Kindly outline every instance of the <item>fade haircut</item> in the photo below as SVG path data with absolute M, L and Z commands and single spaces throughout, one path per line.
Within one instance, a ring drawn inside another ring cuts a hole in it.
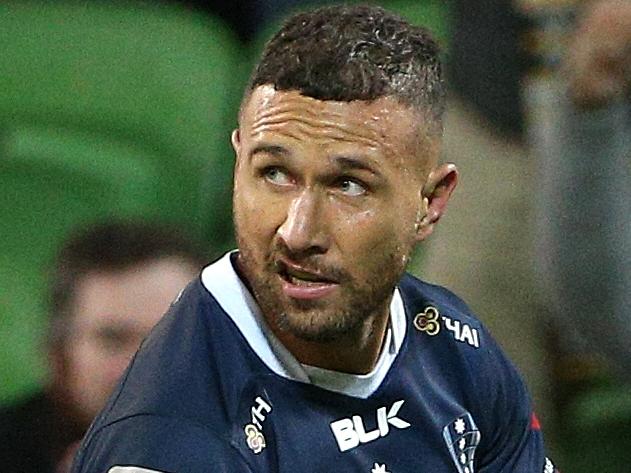
M 267 44 L 250 80 L 246 93 L 246 99 L 257 86 L 272 85 L 279 91 L 295 90 L 314 99 L 350 102 L 354 100 L 371 101 L 382 97 L 390 96 L 417 111 L 424 120 L 430 133 L 442 133 L 442 118 L 445 107 L 445 95 L 440 58 L 440 48 L 427 29 L 410 24 L 402 18 L 379 7 L 367 6 L 330 6 L 299 14 L 290 18 Z
M 68 335 L 77 285 L 83 277 L 92 272 L 118 272 L 162 259 L 172 259 L 190 267 L 192 271 L 201 270 L 204 263 L 204 256 L 198 244 L 174 228 L 156 223 L 128 221 L 110 221 L 97 223 L 77 231 L 70 237 L 59 251 L 52 271 L 49 291 L 49 310 L 50 320 L 49 341 L 57 345 L 63 343 Z

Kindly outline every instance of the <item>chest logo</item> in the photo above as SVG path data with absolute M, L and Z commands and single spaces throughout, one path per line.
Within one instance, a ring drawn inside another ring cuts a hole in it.
M 439 334 L 442 325 L 444 329 L 452 333 L 456 341 L 467 344 L 475 348 L 480 348 L 480 339 L 478 330 L 463 322 L 444 315 L 440 315 L 438 309 L 432 306 L 427 306 L 423 312 L 417 314 L 413 321 L 415 328 L 420 331 L 432 336 Z
M 440 331 L 440 323 L 439 318 L 440 316 L 438 310 L 434 307 L 428 306 L 425 311 L 416 315 L 413 321 L 413 323 L 416 329 L 422 332 L 424 332 L 431 336 L 437 335 Z
M 474 473 L 474 458 L 476 448 L 480 442 L 481 435 L 471 415 L 468 413 L 458 417 L 443 428 L 443 436 L 457 469 L 459 473 Z
M 399 411 L 404 403 L 404 400 L 395 401 L 389 409 L 382 407 L 378 408 L 376 414 L 377 428 L 371 431 L 366 431 L 365 425 L 362 417 L 358 415 L 354 415 L 350 418 L 345 418 L 332 422 L 330 426 L 341 452 L 350 450 L 362 444 L 371 442 L 386 436 L 390 433 L 391 427 L 398 429 L 407 429 L 411 424 L 398 416 Z
M 251 409 L 251 422 L 244 427 L 244 431 L 246 436 L 246 442 L 248 446 L 255 454 L 259 454 L 266 446 L 266 441 L 262 431 L 264 422 L 267 416 L 272 410 L 271 405 L 259 396 L 257 396 Z

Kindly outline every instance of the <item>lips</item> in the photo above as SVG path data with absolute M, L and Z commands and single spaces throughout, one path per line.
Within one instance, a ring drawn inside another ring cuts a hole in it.
M 294 264 L 283 261 L 279 261 L 277 265 L 282 283 L 283 292 L 289 297 L 296 299 L 318 299 L 326 296 L 332 293 L 339 285 L 338 281 L 331 277 L 318 271 L 310 270 Z

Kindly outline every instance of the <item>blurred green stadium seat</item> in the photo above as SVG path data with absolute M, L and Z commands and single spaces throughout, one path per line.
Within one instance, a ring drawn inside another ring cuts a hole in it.
M 450 2 L 445 0 L 381 0 L 376 3 L 391 11 L 399 14 L 405 18 L 411 23 L 429 28 L 440 42 L 444 50 L 448 51 L 449 40 L 451 31 L 450 28 Z
M 236 89 L 234 69 L 239 53 L 237 41 L 224 24 L 207 16 L 168 7 L 141 7 L 133 3 L 17 1 L 0 5 L 0 43 L 2 50 L 0 57 L 0 123 L 41 123 L 98 132 L 145 149 L 151 156 L 161 158 L 159 169 L 163 182 L 161 189 L 163 209 L 166 216 L 192 223 L 207 232 L 219 231 L 205 212 L 209 207 L 200 199 L 197 184 L 204 175 L 214 184 L 206 187 L 207 203 L 226 196 L 225 186 L 230 184 L 231 151 L 229 145 L 229 132 L 236 122 L 234 97 L 241 92 Z
M 631 384 L 627 381 L 621 384 L 618 379 L 612 379 L 607 382 L 577 392 L 563 413 L 564 428 L 561 434 L 561 448 L 564 455 L 563 471 L 571 471 L 577 473 L 590 473 L 596 471 L 616 473 L 628 472 L 631 461 L 631 451 L 628 447 L 629 432 L 631 428 Z
M 216 246 L 227 246 L 230 236 L 230 190 L 233 155 L 229 141 L 230 130 L 235 126 L 241 83 L 235 70 L 241 49 L 230 31 L 218 20 L 172 7 L 116 2 L 53 2 L 45 1 L 4 1 L 0 6 L 0 288 L 0 401 L 9 399 L 40 381 L 44 368 L 38 348 L 44 321 L 44 271 L 61 241 L 72 227 L 107 216 L 136 216 L 160 219 L 185 226 L 197 237 L 204 237 Z

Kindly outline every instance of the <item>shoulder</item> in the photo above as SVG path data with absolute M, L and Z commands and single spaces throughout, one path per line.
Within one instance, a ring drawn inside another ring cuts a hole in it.
M 476 351 L 468 350 L 472 354 L 483 346 L 481 336 L 490 337 L 486 332 L 484 326 L 463 300 L 444 287 L 427 283 L 408 274 L 401 281 L 399 286 L 401 291 L 409 324 L 413 330 L 423 333 L 431 337 L 442 334 L 441 339 L 446 338 L 445 342 L 451 340 L 469 347 Z
M 490 427 L 502 413 L 498 408 L 516 410 L 526 419 L 530 414 L 530 399 L 520 374 L 484 325 L 465 302 L 446 288 L 427 283 L 407 274 L 401 282 L 400 287 L 408 318 L 408 327 L 415 352 L 425 366 L 431 366 L 435 376 L 445 376 L 453 391 L 461 393 L 462 399 L 480 421 L 482 427 Z
M 251 374 L 251 360 L 238 331 L 214 298 L 197 279 L 190 284 L 176 299 L 167 313 L 142 344 L 104 409 L 94 422 L 82 444 L 78 472 L 107 471 L 112 465 L 136 465 L 162 472 L 249 471 L 244 468 L 231 469 L 230 463 L 238 464 L 238 460 L 230 460 L 235 454 L 230 442 L 232 419 L 240 401 L 243 388 Z
M 220 432 L 227 427 L 232 407 L 231 399 L 237 399 L 244 381 L 248 377 L 250 360 L 239 333 L 206 288 L 197 280 L 190 284 L 176 300 L 167 313 L 142 344 L 104 409 L 92 427 L 96 429 L 139 415 L 150 414 L 159 418 L 168 417 L 177 418 L 181 422 L 203 423 Z
M 463 300 L 446 288 L 424 282 L 410 275 L 406 275 L 400 283 L 400 287 L 404 303 L 410 331 L 422 337 L 421 344 L 443 347 L 446 352 L 453 353 L 455 357 L 475 370 L 478 375 L 484 374 L 484 370 L 491 370 L 491 374 L 500 365 L 512 372 L 514 368 L 500 347 L 482 322 Z
M 471 454 L 471 465 L 475 465 L 475 472 L 542 472 L 545 460 L 542 435 L 533 412 L 528 392 L 520 375 L 479 319 L 461 299 L 445 288 L 429 284 L 406 274 L 399 285 L 408 321 L 408 331 L 404 345 L 403 361 L 399 363 L 400 378 L 406 386 L 417 386 L 417 392 L 422 392 L 421 400 L 436 420 L 454 460 L 458 465 Z
M 165 416 L 146 414 L 139 414 L 118 420 L 91 434 L 81 447 L 76 457 L 72 472 L 115 471 L 115 467 L 137 467 L 137 471 L 204 473 L 208 471 L 228 473 L 250 471 L 238 451 L 230 444 L 229 439 L 221 436 L 202 424 Z
M 420 366 L 425 380 L 433 386 L 439 386 L 439 391 L 459 405 L 470 414 L 481 434 L 479 454 L 481 464 L 487 463 L 541 464 L 543 460 L 541 434 L 533 420 L 533 412 L 529 394 L 520 374 L 482 323 L 463 301 L 447 289 L 426 283 L 411 276 L 405 276 L 401 282 L 400 287 L 409 320 L 408 351 L 413 354 L 409 359 L 414 366 Z M 501 471 L 525 471 L 520 467 Z

